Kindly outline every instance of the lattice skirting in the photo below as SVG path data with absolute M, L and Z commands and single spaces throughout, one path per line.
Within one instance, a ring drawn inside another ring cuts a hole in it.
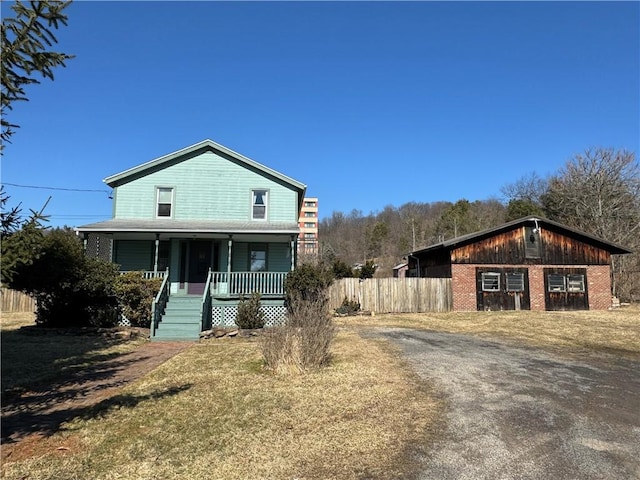
M 235 321 L 237 314 L 237 305 L 212 305 L 212 326 L 229 327 L 236 326 Z M 265 326 L 269 327 L 279 325 L 284 323 L 286 316 L 286 307 L 279 305 L 262 305 L 261 309 L 265 317 Z

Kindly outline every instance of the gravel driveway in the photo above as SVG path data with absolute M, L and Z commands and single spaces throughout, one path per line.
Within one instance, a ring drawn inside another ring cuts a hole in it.
M 471 336 L 386 328 L 375 332 L 399 345 L 420 376 L 430 381 L 443 395 L 448 408 L 445 432 L 426 459 L 422 479 L 446 480 L 481 479 L 580 479 L 640 479 L 640 363 L 610 356 L 582 354 L 562 357 L 530 347 L 525 347 L 499 341 L 490 341 Z

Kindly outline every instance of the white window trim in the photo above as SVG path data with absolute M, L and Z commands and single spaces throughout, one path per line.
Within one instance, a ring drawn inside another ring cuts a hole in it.
M 250 217 L 252 221 L 268 221 L 269 209 L 270 190 L 265 188 L 255 188 L 251 189 L 250 196 Z M 264 218 L 254 218 L 254 204 L 255 192 L 265 192 L 265 211 Z
M 171 186 L 156 186 L 156 190 L 155 213 L 155 218 L 162 219 L 173 218 L 175 213 L 175 187 Z M 160 191 L 164 189 L 171 190 L 170 215 L 166 216 L 159 215 L 159 211 L 160 199 L 159 200 Z
M 521 292 L 525 291 L 525 282 L 524 273 L 520 272 L 507 272 L 505 275 L 505 286 L 507 292 Z M 515 278 L 517 275 L 520 279 L 518 283 L 523 288 L 514 289 L 512 285 L 510 285 L 509 278 Z
M 548 286 L 547 290 L 551 293 L 563 293 L 567 292 L 567 276 L 561 273 L 550 273 L 547 277 Z M 562 288 L 555 288 L 551 283 L 551 276 L 562 278 L 563 282 Z M 554 287 L 553 289 L 551 288 Z
M 585 280 L 585 275 L 581 274 L 568 274 L 566 280 L 566 291 L 572 293 L 585 293 L 586 289 Z M 575 288 L 577 280 L 579 283 L 578 288 Z M 578 279 L 573 279 L 570 277 L 581 277 Z
M 483 272 L 481 275 L 482 287 L 482 291 L 491 292 L 500 292 L 501 274 L 497 272 Z M 497 288 L 487 288 L 485 285 L 485 277 L 487 278 L 491 277 L 493 278 L 497 278 Z

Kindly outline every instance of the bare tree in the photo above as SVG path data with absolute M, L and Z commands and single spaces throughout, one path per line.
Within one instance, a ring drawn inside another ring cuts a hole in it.
M 550 217 L 561 222 L 618 243 L 627 243 L 637 238 L 640 232 L 640 167 L 633 153 L 599 148 L 590 150 L 571 158 L 558 173 L 550 178 L 547 191 L 541 198 L 545 210 Z
M 595 148 L 575 156 L 555 175 L 550 177 L 547 191 L 541 198 L 544 209 L 549 218 L 630 248 L 636 251 L 640 250 L 640 167 L 634 153 L 622 150 Z M 612 259 L 614 293 L 631 300 L 640 298 L 640 253 L 636 253 L 632 256 L 617 256 Z
M 540 206 L 542 203 L 541 197 L 546 192 L 548 184 L 548 180 L 541 177 L 535 172 L 528 173 L 515 182 L 504 186 L 500 189 L 507 201 L 517 200 L 529 202 L 529 203 Z

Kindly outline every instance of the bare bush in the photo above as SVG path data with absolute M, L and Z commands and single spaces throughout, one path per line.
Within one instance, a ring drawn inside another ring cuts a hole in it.
M 263 336 L 261 342 L 262 351 L 267 368 L 280 373 L 295 373 L 321 367 L 328 364 L 330 360 L 330 347 L 335 334 L 335 329 L 329 309 L 326 294 L 305 299 L 300 296 L 294 296 L 295 300 L 289 304 L 289 311 L 285 325 L 271 328 Z

